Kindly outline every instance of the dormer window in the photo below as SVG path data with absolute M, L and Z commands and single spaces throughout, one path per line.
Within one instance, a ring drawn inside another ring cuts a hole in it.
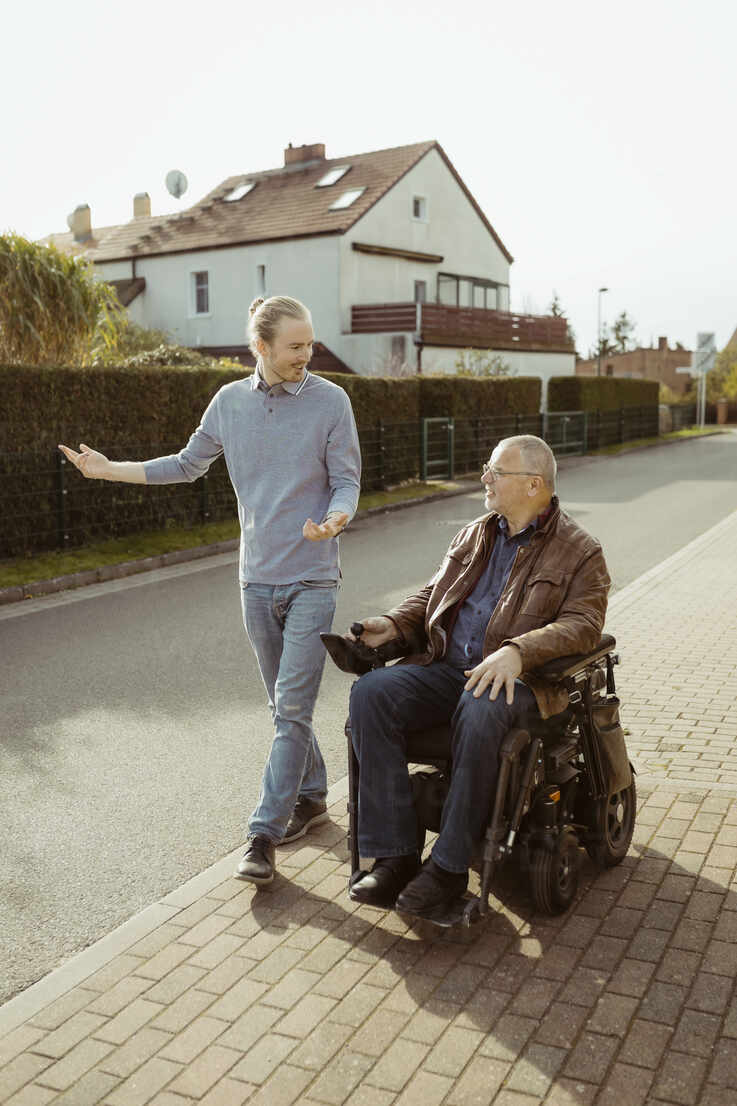
M 350 206 L 365 192 L 366 188 L 362 187 L 344 192 L 330 206 L 329 210 L 337 210 L 344 209 Z
M 224 202 L 234 202 L 240 200 L 252 190 L 257 182 L 251 181 L 250 182 L 246 182 L 236 187 L 224 197 Z
M 322 177 L 314 186 L 319 188 L 331 186 L 339 180 L 348 172 L 351 167 L 350 164 L 333 168 Z

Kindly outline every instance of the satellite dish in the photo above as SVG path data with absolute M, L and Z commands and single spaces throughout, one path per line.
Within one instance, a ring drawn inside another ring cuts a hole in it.
M 169 193 L 178 199 L 186 192 L 188 186 L 188 182 L 184 173 L 176 168 L 167 173 L 165 180 L 166 187 Z

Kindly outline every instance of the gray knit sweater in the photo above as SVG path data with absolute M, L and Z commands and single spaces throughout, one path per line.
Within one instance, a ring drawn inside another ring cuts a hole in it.
M 203 475 L 216 458 L 223 454 L 237 498 L 241 528 L 240 581 L 285 584 L 303 580 L 335 580 L 340 576 L 338 538 L 314 543 L 303 538 L 302 527 L 308 517 L 318 524 L 330 510 L 344 512 L 352 517 L 357 507 L 360 485 L 360 449 L 350 401 L 342 388 L 306 371 L 299 384 L 277 384 L 268 389 L 257 370 L 251 377 L 225 385 L 213 398 L 187 445 L 177 454 L 144 462 L 147 484 L 160 484 L 192 481 Z

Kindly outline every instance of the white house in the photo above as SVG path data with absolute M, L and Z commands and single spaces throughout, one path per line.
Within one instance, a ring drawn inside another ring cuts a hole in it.
M 410 371 L 453 373 L 459 351 L 470 347 L 499 353 L 516 374 L 548 377 L 575 372 L 575 358 L 563 319 L 545 316 L 522 316 L 509 313 L 509 273 L 512 257 L 437 141 L 327 160 L 323 144 L 286 148 L 283 167 L 229 177 L 191 208 L 170 216 L 151 216 L 147 194 L 134 198 L 134 218 L 124 225 L 93 230 L 87 205 L 74 212 L 71 232 L 47 240 L 87 255 L 105 279 L 114 282 L 132 318 L 143 325 L 166 330 L 181 344 L 249 360 L 244 331 L 249 302 L 257 295 L 290 294 L 304 301 L 311 309 L 319 344 L 314 367 L 387 375 L 404 363 Z

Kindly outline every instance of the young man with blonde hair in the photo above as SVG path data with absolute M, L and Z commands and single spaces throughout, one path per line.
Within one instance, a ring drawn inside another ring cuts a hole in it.
M 214 396 L 186 447 L 177 454 L 141 462 L 114 462 L 83 444 L 78 452 L 60 445 L 62 452 L 86 477 L 137 483 L 159 484 L 192 481 L 205 473 L 216 458 L 224 454 L 237 499 L 241 527 L 240 576 L 244 624 L 258 662 L 274 724 L 274 738 L 264 773 L 259 801 L 250 819 L 247 848 L 235 874 L 260 886 L 272 882 L 275 870 L 274 845 L 295 839 L 326 818 L 327 773 L 311 722 L 326 656 L 319 635 L 331 628 L 340 573 L 337 536 L 356 511 L 360 486 L 360 449 L 350 402 L 345 390 L 307 371 L 314 338 L 310 313 L 302 303 L 287 296 L 255 300 L 250 309 L 249 332 L 257 364 L 253 376 L 224 385 Z

